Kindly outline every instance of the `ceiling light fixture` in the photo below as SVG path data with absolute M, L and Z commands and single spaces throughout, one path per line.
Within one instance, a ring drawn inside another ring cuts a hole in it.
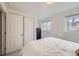
M 55 2 L 46 2 L 46 4 L 53 4 Z

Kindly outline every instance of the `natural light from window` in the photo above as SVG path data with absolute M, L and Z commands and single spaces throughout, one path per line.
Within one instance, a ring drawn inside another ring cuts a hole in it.
M 42 31 L 50 31 L 51 29 L 51 21 L 46 21 L 41 23 L 41 27 Z
M 66 31 L 79 31 L 79 15 L 75 15 L 71 16 L 65 17 L 65 25 L 66 29 L 65 27 Z

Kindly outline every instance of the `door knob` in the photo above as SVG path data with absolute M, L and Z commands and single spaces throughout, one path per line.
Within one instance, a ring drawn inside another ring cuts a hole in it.
M 20 35 L 23 36 L 23 34 Z

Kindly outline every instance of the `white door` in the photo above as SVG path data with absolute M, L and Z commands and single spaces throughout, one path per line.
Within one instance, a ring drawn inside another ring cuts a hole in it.
M 23 16 L 15 15 L 11 14 L 7 14 L 6 17 L 6 53 L 9 53 L 17 50 L 22 48 L 23 44 Z
M 34 20 L 31 18 L 29 18 L 25 17 L 24 20 L 24 44 L 26 44 L 28 42 L 33 40 L 34 38 Z

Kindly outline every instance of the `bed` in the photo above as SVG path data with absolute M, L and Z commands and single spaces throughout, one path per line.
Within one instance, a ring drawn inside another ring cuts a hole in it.
M 57 38 L 51 37 L 47 37 L 49 38 L 46 38 L 39 40 L 32 41 L 26 44 L 22 49 L 20 53 L 20 55 L 25 56 L 75 56 L 76 55 L 75 52 L 78 48 L 79 50 L 79 44 L 77 43 L 72 42 L 64 40 Z

